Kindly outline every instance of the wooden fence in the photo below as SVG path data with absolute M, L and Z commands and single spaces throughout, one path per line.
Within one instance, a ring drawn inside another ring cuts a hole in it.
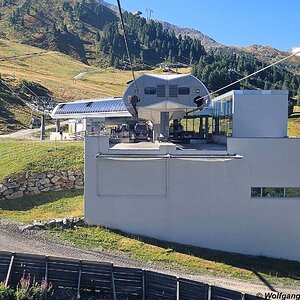
M 0 282 L 4 282 L 6 286 L 16 286 L 24 274 L 29 275 L 38 282 L 45 280 L 56 288 L 72 288 L 77 294 L 77 299 L 80 299 L 81 292 L 86 291 L 100 292 L 107 299 L 130 299 L 153 300 L 159 299 L 168 300 L 225 300 L 229 299 L 236 300 L 257 300 L 257 297 L 239 292 L 209 285 L 199 282 L 160 273 L 140 269 L 114 266 L 112 263 L 106 263 L 66 258 L 34 255 L 4 252 L 0 252 Z M 45 294 L 45 299 L 47 299 L 47 294 Z

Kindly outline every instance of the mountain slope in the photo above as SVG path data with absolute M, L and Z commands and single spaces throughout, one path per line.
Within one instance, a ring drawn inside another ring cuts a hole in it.
M 116 14 L 106 7 L 92 0 L 84 1 L 68 0 L 70 1 L 56 0 L 49 1 L 45 0 L 34 1 L 32 0 L 0 0 L 1 15 L 0 26 L 1 37 L 49 50 L 56 50 L 72 56 L 84 62 L 87 62 L 90 54 L 94 53 L 93 44 L 97 31 L 102 30 L 105 24 L 112 22 L 117 20 Z
M 215 50 L 219 48 L 226 48 L 227 51 L 238 52 L 242 54 L 250 54 L 254 56 L 258 59 L 268 64 L 270 64 L 283 58 L 289 55 L 292 49 L 288 52 L 282 51 L 274 48 L 270 46 L 254 45 L 246 47 L 225 46 L 208 36 L 204 34 L 198 30 L 191 28 L 185 28 L 163 21 L 156 20 L 163 24 L 163 28 L 174 32 L 177 37 L 180 35 L 183 36 L 185 35 L 199 40 L 206 50 Z M 300 75 L 300 57 L 294 57 L 285 62 L 282 63 L 281 66 L 294 74 Z M 98 2 L 116 12 L 118 7 L 103 0 L 98 0 Z
M 154 21 L 159 22 L 163 25 L 163 29 L 169 30 L 170 31 L 174 31 L 174 32 L 177 37 L 180 35 L 185 36 L 185 35 L 190 37 L 194 39 L 200 40 L 202 45 L 207 49 L 211 48 L 212 47 L 217 47 L 221 45 L 221 44 L 215 41 L 215 40 L 208 36 L 204 34 L 198 30 L 191 28 L 180 27 L 178 26 L 165 21 L 156 20 Z M 117 6 L 107 2 L 103 0 L 98 0 L 99 3 L 103 5 L 116 12 L 118 11 L 118 10 Z
M 123 35 L 117 14 L 105 6 L 103 1 L 87 0 L 54 0 L 50 2 L 46 0 L 0 0 L 0 34 L 7 39 L 0 40 L 0 73 L 7 82 L 18 88 L 23 79 L 39 85 L 49 91 L 49 95 L 60 101 L 86 98 L 120 96 L 131 77 L 130 72 L 121 72 L 116 69 L 129 70 Z M 135 68 L 149 71 L 162 61 L 171 67 L 193 66 L 193 74 L 199 77 L 211 91 L 219 88 L 245 76 L 289 54 L 269 47 L 255 46 L 242 48 L 236 47 L 225 47 L 197 31 L 178 27 L 166 23 L 170 30 L 166 30 L 161 22 L 147 21 L 143 18 L 124 12 L 128 35 L 128 40 Z M 261 89 L 289 89 L 292 96 L 296 96 L 300 81 L 299 72 L 299 56 L 261 73 L 257 76 L 243 82 L 234 88 Z M 19 116 L 6 114 L 4 122 L 8 123 L 18 120 Z M 200 42 L 199 38 L 207 39 L 206 50 Z M 188 35 L 194 34 L 194 39 L 184 34 L 182 30 Z M 7 94 L 0 99 L 7 101 Z M 15 107 L 22 105 L 16 101 Z M 102 69 L 111 66 L 116 68 Z M 14 109 L 7 107 L 8 112 Z M 25 93 L 28 98 L 32 95 Z M 10 95 L 11 101 L 15 97 Z
M 190 28 L 185 28 L 174 25 L 164 21 L 158 21 L 162 23 L 164 29 L 166 29 L 174 32 L 177 37 L 180 35 L 184 36 L 185 35 L 191 37 L 191 38 L 200 40 L 202 45 L 207 49 L 209 49 L 213 47 L 216 47 L 223 46 L 210 37 L 204 34 L 198 30 Z
M 290 55 L 291 53 L 284 51 L 279 50 L 274 48 L 270 46 L 254 45 L 250 45 L 252 46 L 244 47 L 229 47 L 232 48 L 232 49 L 253 55 L 257 58 L 269 64 L 270 64 L 286 57 Z M 295 56 L 286 61 L 281 63 L 281 66 L 292 73 L 300 75 L 300 58 L 299 56 Z

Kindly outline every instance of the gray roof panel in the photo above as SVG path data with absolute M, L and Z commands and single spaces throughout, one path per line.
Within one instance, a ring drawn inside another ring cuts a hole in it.
M 101 100 L 95 99 L 96 100 L 90 100 L 84 101 L 59 104 L 56 110 L 55 111 L 55 115 L 74 114 L 96 113 L 115 112 L 127 112 L 127 110 L 122 99 L 109 99 Z

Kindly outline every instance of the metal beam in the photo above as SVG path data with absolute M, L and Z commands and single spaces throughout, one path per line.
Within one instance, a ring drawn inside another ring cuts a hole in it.
M 41 140 L 45 140 L 45 114 L 43 113 L 41 117 L 41 133 L 40 138 Z
M 8 270 L 7 275 L 5 281 L 5 287 L 8 287 L 9 282 L 11 275 L 11 274 L 13 267 L 15 257 L 15 253 L 12 253 L 12 254 Z
M 116 295 L 115 283 L 114 278 L 113 268 L 113 264 L 111 264 L 111 276 L 112 292 L 113 300 L 117 300 Z
M 45 279 L 46 285 L 44 293 L 44 299 L 47 300 L 47 296 L 48 284 L 48 262 L 49 258 L 47 255 L 45 258 Z
M 82 260 L 79 260 L 79 268 L 78 277 L 77 292 L 77 299 L 80 299 L 80 291 L 81 279 L 82 269 L 81 271 Z

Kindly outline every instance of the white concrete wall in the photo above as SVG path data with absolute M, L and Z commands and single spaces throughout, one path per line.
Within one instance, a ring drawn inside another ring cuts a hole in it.
M 300 260 L 300 198 L 291 199 L 283 198 L 279 199 L 265 198 L 258 199 L 250 198 L 250 186 L 300 186 L 300 162 L 299 155 L 300 139 L 228 139 L 228 152 L 242 154 L 244 159 L 229 158 L 170 158 L 148 159 L 145 154 L 135 158 L 128 158 L 118 155 L 110 157 L 95 158 L 98 153 L 109 154 L 108 141 L 105 137 L 86 137 L 85 194 L 85 218 L 89 224 L 99 224 L 128 232 L 184 244 L 247 254 L 262 255 L 281 258 Z M 174 148 L 165 147 L 165 153 L 177 153 Z
M 283 137 L 287 136 L 288 108 L 288 93 L 284 91 L 234 91 L 233 102 L 233 130 L 232 137 Z

